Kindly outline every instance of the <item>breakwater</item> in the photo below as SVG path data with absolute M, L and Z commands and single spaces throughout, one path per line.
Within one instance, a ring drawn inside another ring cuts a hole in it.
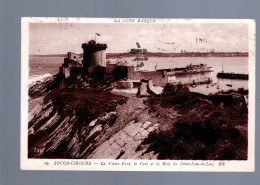
M 248 74 L 244 74 L 232 73 L 226 73 L 220 72 L 222 73 L 218 73 L 217 76 L 218 78 L 222 78 L 237 79 L 241 79 L 248 80 L 249 79 L 249 75 Z

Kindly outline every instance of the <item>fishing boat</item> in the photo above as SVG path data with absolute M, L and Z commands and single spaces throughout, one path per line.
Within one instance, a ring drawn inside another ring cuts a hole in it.
M 226 86 L 232 87 L 232 84 L 226 84 Z

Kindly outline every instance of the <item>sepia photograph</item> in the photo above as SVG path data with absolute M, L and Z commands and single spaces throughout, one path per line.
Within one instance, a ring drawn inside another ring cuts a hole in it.
M 101 169 L 101 164 L 107 164 L 105 170 L 115 170 L 114 166 L 118 165 L 128 171 L 127 164 L 130 170 L 161 170 L 151 162 L 158 162 L 167 166 L 164 170 L 185 170 L 185 164 L 195 170 L 208 170 L 204 167 L 208 165 L 213 172 L 215 168 L 233 171 L 235 164 L 241 164 L 241 170 L 254 170 L 254 144 L 255 58 L 254 22 L 250 20 L 165 19 L 125 18 L 95 19 L 91 18 L 22 18 L 22 89 L 21 108 L 22 112 L 21 133 L 21 165 L 25 169 L 34 169 L 39 168 L 29 162 L 44 161 L 43 168 L 59 169 L 64 165 L 68 170 L 72 160 L 80 160 L 84 169 L 91 170 L 91 164 Z

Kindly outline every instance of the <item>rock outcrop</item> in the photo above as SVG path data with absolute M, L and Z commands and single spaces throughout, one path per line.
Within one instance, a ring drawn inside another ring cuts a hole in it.
M 92 81 L 90 78 L 86 79 L 69 78 L 65 80 L 66 88 L 43 88 L 47 87 L 54 87 L 56 77 L 51 81 L 47 81 L 31 88 L 32 98 L 42 96 L 43 100 L 30 111 L 28 122 L 28 158 L 100 159 L 172 159 L 235 160 L 247 160 L 247 120 L 247 106 L 244 95 L 234 92 L 227 94 L 220 94 L 207 96 L 190 92 L 184 88 L 177 89 L 173 92 L 165 91 L 167 93 L 160 95 L 153 95 L 142 97 L 137 97 L 132 94 L 110 92 L 106 89 L 114 85 L 113 80 L 109 83 Z M 99 88 L 89 88 L 97 84 Z
M 56 89 L 47 95 L 42 102 L 35 107 L 31 112 L 29 116 L 29 129 L 28 127 L 29 151 L 28 156 L 31 158 L 94 158 L 99 159 L 103 158 L 114 159 L 157 158 L 153 153 L 144 153 L 148 146 L 139 146 L 148 135 L 159 127 L 159 120 L 154 118 L 153 114 L 150 114 L 147 106 L 142 98 L 132 97 L 126 97 L 114 94 L 107 91 L 92 89 Z

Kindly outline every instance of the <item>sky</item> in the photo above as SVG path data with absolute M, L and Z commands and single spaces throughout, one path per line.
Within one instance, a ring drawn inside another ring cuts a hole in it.
M 124 24 L 108 23 L 30 23 L 29 28 L 29 54 L 41 55 L 50 54 L 65 54 L 70 51 L 79 54 L 83 52 L 81 45 L 86 42 L 92 39 L 99 43 L 106 43 L 108 47 L 106 51 L 108 53 L 127 52 L 132 48 L 137 48 L 136 42 L 138 42 L 142 48 L 146 49 L 150 52 L 169 52 L 178 53 L 183 51 L 190 52 L 209 52 L 214 50 L 214 52 L 248 52 L 248 25 L 241 23 L 169 23 L 165 24 L 161 23 L 151 24 L 143 23 L 145 24 L 125 23 Z M 100 36 L 96 35 L 97 32 Z

